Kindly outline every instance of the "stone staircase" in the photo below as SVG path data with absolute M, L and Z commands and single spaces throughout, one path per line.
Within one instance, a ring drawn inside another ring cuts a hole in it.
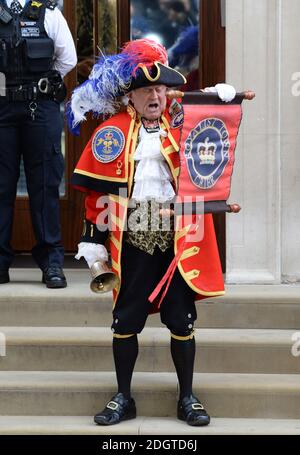
M 226 297 L 199 302 L 196 339 L 197 343 L 194 383 L 194 389 L 212 417 L 211 425 L 203 428 L 193 428 L 176 419 L 177 383 L 169 347 L 169 332 L 161 325 L 158 315 L 150 316 L 146 328 L 139 337 L 140 350 L 133 381 L 133 394 L 136 400 L 139 416 L 136 420 L 105 428 L 94 425 L 92 416 L 103 407 L 116 389 L 111 343 L 111 296 L 100 297 L 89 291 L 89 271 L 79 269 L 66 271 L 70 287 L 62 290 L 48 290 L 40 283 L 41 275 L 37 270 L 17 269 L 11 272 L 12 283 L 0 286 L 0 332 L 6 337 L 6 356 L 0 358 L 0 434 L 174 434 L 300 434 L 300 357 L 292 356 L 293 334 L 300 330 L 300 286 L 228 286 Z

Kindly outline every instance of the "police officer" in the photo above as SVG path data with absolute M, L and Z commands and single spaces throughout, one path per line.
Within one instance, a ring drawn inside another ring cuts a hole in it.
M 66 93 L 63 78 L 77 63 L 76 51 L 72 37 L 66 21 L 57 6 L 57 0 L 19 0 L 0 0 L 0 72 L 5 75 L 6 81 L 5 93 L 1 93 L 0 100 L 0 277 L 0 284 L 9 282 L 9 271 L 14 255 L 10 245 L 12 230 L 15 197 L 20 170 L 20 158 L 23 157 L 33 227 L 36 239 L 36 244 L 32 251 L 33 257 L 43 273 L 43 281 L 48 288 L 57 288 L 66 287 L 67 283 L 62 269 L 64 254 L 61 237 L 59 210 L 59 186 L 64 172 L 64 161 L 61 149 L 62 120 L 60 110 L 60 103 L 64 100 Z

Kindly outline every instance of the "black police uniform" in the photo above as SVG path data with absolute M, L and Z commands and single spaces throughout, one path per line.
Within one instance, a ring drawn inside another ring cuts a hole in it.
M 59 104 L 64 98 L 65 88 L 58 72 L 52 70 L 54 51 L 54 41 L 47 35 L 44 24 L 46 8 L 55 9 L 56 1 L 39 0 L 39 5 L 35 2 L 29 1 L 20 14 L 12 14 L 5 1 L 0 0 L 0 71 L 6 75 L 6 96 L 0 96 L 0 271 L 8 270 L 14 257 L 10 244 L 17 184 L 19 176 L 21 155 L 23 158 L 30 204 L 32 223 L 37 243 L 32 252 L 34 259 L 42 270 L 52 267 L 62 267 L 64 252 L 61 242 L 59 207 L 59 186 L 64 172 L 64 160 L 61 150 L 62 121 Z M 41 82 L 39 87 L 39 81 L 46 76 L 48 79 Z

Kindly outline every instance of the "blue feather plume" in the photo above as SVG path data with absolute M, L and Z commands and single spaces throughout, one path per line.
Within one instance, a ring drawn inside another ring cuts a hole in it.
M 75 89 L 72 96 L 69 109 L 66 114 L 69 127 L 71 131 L 78 134 L 78 126 L 82 121 L 86 120 L 85 114 L 90 111 L 97 115 L 111 115 L 117 112 L 121 105 L 121 100 L 118 98 L 124 95 L 131 82 L 133 73 L 137 65 L 136 56 L 124 53 L 111 56 L 101 56 L 94 65 L 88 80 Z

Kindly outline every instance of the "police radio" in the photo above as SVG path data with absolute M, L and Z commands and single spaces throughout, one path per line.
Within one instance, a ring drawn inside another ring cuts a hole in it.
M 10 23 L 13 18 L 12 17 L 10 13 L 0 5 L 0 21 L 5 24 L 6 24 Z

